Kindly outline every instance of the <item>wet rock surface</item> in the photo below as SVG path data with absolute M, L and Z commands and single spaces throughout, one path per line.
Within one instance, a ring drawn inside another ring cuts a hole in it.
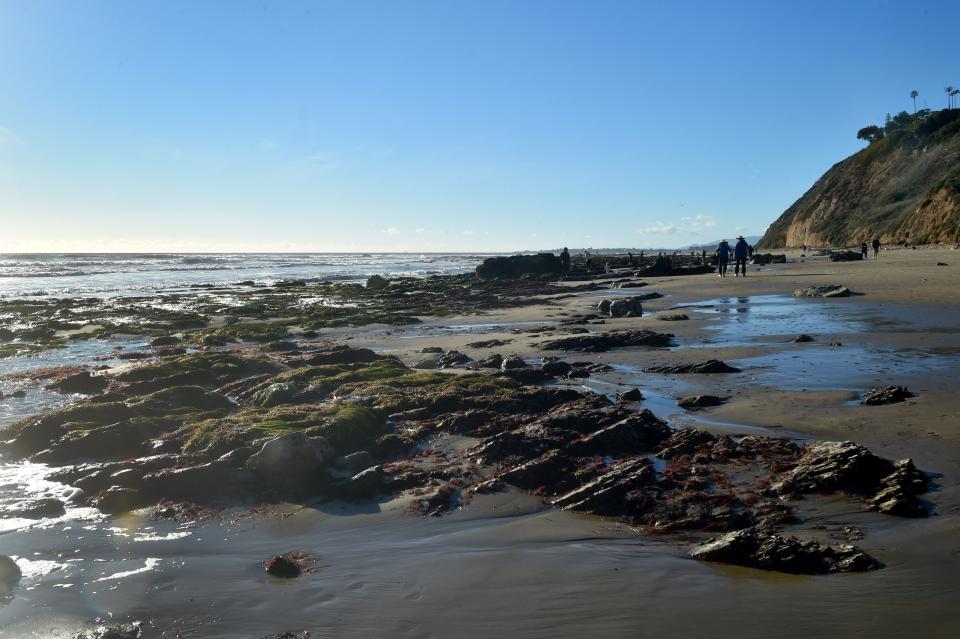
M 140 623 L 126 623 L 120 624 L 99 625 L 93 628 L 74 634 L 70 639 L 139 639 L 142 635 Z
M 144 363 L 112 376 L 110 394 L 12 424 L 3 453 L 73 459 L 82 451 L 80 462 L 50 471 L 50 478 L 81 489 L 89 503 L 113 514 L 156 504 L 194 503 L 184 514 L 233 500 L 309 499 L 363 501 L 408 496 L 411 515 L 441 516 L 468 505 L 475 496 L 509 488 L 529 491 L 553 507 L 616 518 L 661 534 L 736 531 L 756 527 L 775 530 L 796 520 L 793 500 L 801 495 L 844 494 L 881 513 L 909 518 L 928 513 L 918 496 L 927 490 L 927 478 L 908 461 L 888 461 L 853 443 L 811 442 L 802 447 L 788 438 L 718 436 L 698 428 L 675 429 L 636 405 L 638 389 L 627 390 L 617 402 L 567 387 L 530 385 L 548 380 L 574 378 L 610 369 L 606 364 L 546 358 L 540 366 L 475 371 L 425 372 L 365 349 L 324 348 L 299 352 L 192 353 Z M 264 391 L 280 384 L 292 388 L 294 402 L 263 402 Z M 693 372 L 729 370 L 721 361 L 659 370 Z M 438 441 L 463 441 L 457 446 L 436 447 Z M 99 445 L 76 448 L 90 436 Z M 638 331 L 659 341 L 670 336 Z M 816 556 L 823 549 L 803 548 L 803 552 Z
M 913 398 L 915 394 L 905 387 L 901 386 L 890 386 L 882 388 L 873 389 L 865 393 L 860 403 L 864 405 L 872 406 L 890 404 L 903 402 Z
M 804 541 L 791 537 L 785 537 L 772 533 L 752 528 L 733 532 L 711 540 L 695 548 L 690 554 L 693 558 L 705 561 L 725 563 L 766 570 L 798 574 L 821 574 L 841 572 L 864 572 L 882 567 L 876 560 L 855 546 L 849 545 L 823 545 L 816 541 Z
M 668 347 L 672 342 L 673 335 L 646 330 L 624 330 L 593 334 L 580 335 L 542 342 L 539 347 L 545 350 L 558 350 L 570 352 L 601 352 L 617 348 L 634 346 L 657 347 Z
M 742 370 L 731 366 L 719 360 L 712 359 L 700 363 L 671 366 L 656 366 L 645 369 L 646 372 L 665 374 L 705 374 L 728 373 L 738 373 Z
M 681 398 L 677 401 L 678 406 L 688 410 L 696 410 L 709 407 L 718 406 L 726 403 L 727 399 L 722 397 L 710 395 L 698 395 Z

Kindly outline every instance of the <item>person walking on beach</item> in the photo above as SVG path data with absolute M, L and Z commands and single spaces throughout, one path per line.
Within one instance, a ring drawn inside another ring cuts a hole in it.
M 718 263 L 718 277 L 725 277 L 726 273 L 730 251 L 730 247 L 727 241 L 724 238 L 719 244 L 715 252 Z
M 860 246 L 862 259 L 867 261 L 868 255 L 868 247 L 866 241 L 862 241 Z
M 880 246 L 880 242 L 878 238 L 874 238 L 872 242 L 872 246 L 874 254 L 874 258 L 877 259 Z
M 752 250 L 745 240 L 744 236 L 737 236 L 738 241 L 734 248 L 735 266 L 735 276 L 746 276 L 746 262 Z
M 571 257 L 567 247 L 564 247 L 560 255 L 561 269 L 561 274 L 562 278 L 568 277 L 570 273 Z

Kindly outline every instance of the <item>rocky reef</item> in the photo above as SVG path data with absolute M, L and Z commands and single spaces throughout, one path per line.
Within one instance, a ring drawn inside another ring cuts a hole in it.
M 440 516 L 482 494 L 513 487 L 541 497 L 545 506 L 621 519 L 657 534 L 691 534 L 761 530 L 765 536 L 796 520 L 794 501 L 804 494 L 843 494 L 889 516 L 920 517 L 928 513 L 919 497 L 927 488 L 927 478 L 908 460 L 886 461 L 854 443 L 812 442 L 802 445 L 788 438 L 718 436 L 696 428 L 675 429 L 638 405 L 639 391 L 617 402 L 567 387 L 533 385 L 517 374 L 535 372 L 538 383 L 591 366 L 548 358 L 539 369 L 509 356 L 491 371 L 424 372 L 369 350 L 339 346 L 289 352 L 262 349 L 169 354 L 123 370 L 100 372 L 101 384 L 84 401 L 17 422 L 3 433 L 3 455 L 52 465 L 50 479 L 80 488 L 86 501 L 111 514 L 159 504 L 156 512 L 200 512 L 199 506 L 252 501 L 387 499 L 407 495 L 412 513 Z M 743 534 L 733 544 L 743 552 L 701 551 L 702 558 L 778 570 L 816 572 L 874 568 L 876 564 L 851 553 L 785 539 Z M 795 551 L 809 557 L 797 562 L 761 559 Z M 681 372 L 720 371 L 714 364 Z

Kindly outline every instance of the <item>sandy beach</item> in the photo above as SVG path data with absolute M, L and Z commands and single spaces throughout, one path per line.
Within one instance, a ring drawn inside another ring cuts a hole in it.
M 555 383 L 611 396 L 636 386 L 647 398 L 640 404 L 675 427 L 694 426 L 717 434 L 779 436 L 797 440 L 855 440 L 891 460 L 908 457 L 933 478 L 932 490 L 923 496 L 933 516 L 907 520 L 871 512 L 847 496 L 811 497 L 795 503 L 802 520 L 784 531 L 833 543 L 854 526 L 857 546 L 882 560 L 884 569 L 866 573 L 799 576 L 696 561 L 687 556 L 693 537 L 683 534 L 658 535 L 616 519 L 557 510 L 517 488 L 475 498 L 439 518 L 410 515 L 409 496 L 353 504 L 320 501 L 228 508 L 212 518 L 186 522 L 159 522 L 138 511 L 102 521 L 61 523 L 0 534 L 4 554 L 20 557 L 25 577 L 0 614 L 0 633 L 12 637 L 66 637 L 92 621 L 142 621 L 143 637 L 256 637 L 287 631 L 318 637 L 473 637 L 692 636 L 799 637 L 826 633 L 838 637 L 953 637 L 960 621 L 953 602 L 960 593 L 955 571 L 960 554 L 960 410 L 954 382 L 960 359 L 960 331 L 955 326 L 955 250 L 884 251 L 876 261 L 837 263 L 792 254 L 788 264 L 752 267 L 746 279 L 705 275 L 643 279 L 662 297 L 644 303 L 644 316 L 610 319 L 596 329 L 649 329 L 674 333 L 676 345 L 666 348 L 622 348 L 588 357 L 613 369 L 586 378 Z M 327 330 L 323 337 L 416 363 L 425 347 L 459 350 L 477 359 L 495 351 L 535 361 L 542 356 L 540 328 L 589 311 L 602 299 L 636 293 L 627 288 L 548 296 L 538 304 L 462 316 L 430 317 L 417 326 L 346 328 Z M 279 581 L 263 573 L 259 560 L 295 548 L 314 557 L 312 570 L 296 580 Z M 714 357 L 743 369 L 735 375 L 662 375 L 642 372 L 647 367 L 700 362 Z M 909 387 L 918 397 L 890 406 L 862 406 L 857 401 L 866 389 L 894 384 Z M 838 299 L 794 299 L 795 288 L 842 283 L 855 294 Z M 676 398 L 704 393 L 729 397 L 727 404 L 697 412 L 680 410 Z M 438 448 L 464 446 L 442 433 L 431 442 Z M 490 349 L 467 346 L 481 340 L 504 340 L 507 344 Z M 686 321 L 662 321 L 663 315 L 686 314 Z M 792 343 L 799 333 L 814 337 L 811 343 Z

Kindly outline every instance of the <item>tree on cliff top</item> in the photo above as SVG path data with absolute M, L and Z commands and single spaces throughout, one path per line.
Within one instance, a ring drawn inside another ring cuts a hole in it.
M 916 102 L 916 98 L 917 98 L 919 94 L 917 90 L 912 90 L 910 94 L 911 99 L 913 100 L 914 111 L 915 115 L 917 111 Z
M 865 140 L 871 143 L 884 137 L 884 130 L 875 125 L 870 125 L 860 129 L 857 134 L 857 139 Z

